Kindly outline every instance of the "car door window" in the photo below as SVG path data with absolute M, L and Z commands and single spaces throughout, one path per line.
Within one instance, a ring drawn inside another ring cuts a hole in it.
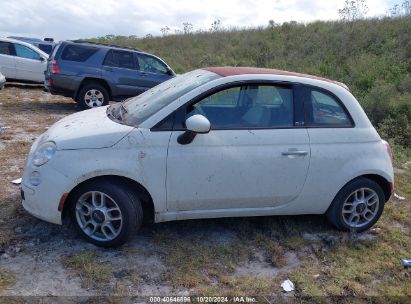
M 281 128 L 293 126 L 293 98 L 292 89 L 284 86 L 268 85 L 248 85 L 229 88 L 215 93 L 188 107 L 188 113 L 187 117 L 196 114 L 201 114 L 208 118 L 211 124 L 211 129 L 239 129 L 262 128 Z
M 140 70 L 140 71 L 147 72 L 162 74 L 167 74 L 168 72 L 166 65 L 156 58 L 154 57 L 141 54 L 137 54 L 137 64 Z
M 12 44 L 8 42 L 0 41 L 0 54 L 7 55 L 13 55 L 13 48 Z
M 309 102 L 305 104 L 305 114 L 306 126 L 312 126 L 317 127 L 338 126 L 342 127 L 351 126 L 352 124 L 351 120 L 348 114 L 339 101 L 333 96 L 323 91 L 311 89 L 309 98 L 305 99 Z
M 14 44 L 16 55 L 18 57 L 23 58 L 36 60 L 40 60 L 40 55 L 33 50 L 25 46 L 18 44 Z
M 103 65 L 113 67 L 132 69 L 136 68 L 134 64 L 134 57 L 132 52 L 116 50 L 110 50 L 107 54 L 103 63 Z

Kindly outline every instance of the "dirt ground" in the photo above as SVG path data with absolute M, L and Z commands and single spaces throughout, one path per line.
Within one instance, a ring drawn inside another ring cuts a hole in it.
M 106 296 L 199 295 L 260 295 L 267 299 L 280 295 L 297 298 L 305 296 L 366 296 L 373 295 L 396 296 L 411 295 L 411 285 L 410 272 L 400 266 L 400 258 L 411 258 L 410 218 L 411 172 L 406 167 L 399 170 L 399 194 L 406 197 L 404 200 L 394 199 L 375 229 L 361 235 L 340 233 L 333 230 L 321 216 L 277 217 L 205 220 L 164 223 L 143 227 L 138 234 L 123 247 L 116 249 L 103 249 L 87 243 L 77 234 L 69 223 L 59 226 L 40 221 L 27 214 L 21 206 L 18 186 L 11 184 L 12 180 L 21 177 L 26 156 L 33 140 L 57 120 L 78 110 L 75 103 L 70 99 L 43 93 L 41 87 L 8 85 L 0 94 L 0 296 Z M 281 287 L 281 282 L 289 277 L 296 285 L 295 291 L 286 294 Z

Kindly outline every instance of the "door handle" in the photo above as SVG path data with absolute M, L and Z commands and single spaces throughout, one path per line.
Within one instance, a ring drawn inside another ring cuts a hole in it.
M 105 68 L 105 70 L 109 72 L 113 72 L 114 70 L 111 68 Z
M 282 152 L 282 155 L 285 156 L 304 156 L 308 154 L 308 151 L 300 150 L 294 149 L 296 148 L 292 148 L 287 151 Z

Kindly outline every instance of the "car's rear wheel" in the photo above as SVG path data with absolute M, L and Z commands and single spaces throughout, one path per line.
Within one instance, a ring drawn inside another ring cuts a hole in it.
M 77 96 L 76 101 L 81 108 L 88 109 L 103 106 L 108 104 L 109 100 L 109 96 L 106 88 L 98 83 L 90 83 L 82 87 Z
M 131 235 L 134 234 L 141 225 L 143 220 L 143 212 L 141 203 L 136 194 L 127 187 L 119 184 L 101 180 L 97 182 L 91 182 L 81 186 L 71 195 L 70 208 L 70 213 L 73 223 L 82 236 L 88 241 L 99 246 L 108 247 L 118 246 L 124 244 Z
M 349 183 L 341 189 L 335 198 L 327 212 L 326 215 L 329 221 L 338 229 L 348 231 L 348 230 L 360 232 L 368 229 L 376 223 L 380 217 L 384 209 L 385 197 L 384 193 L 380 185 L 370 179 L 364 178 L 358 178 Z

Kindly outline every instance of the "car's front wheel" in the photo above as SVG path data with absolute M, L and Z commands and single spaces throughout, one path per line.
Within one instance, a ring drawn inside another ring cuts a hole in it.
M 109 104 L 109 96 L 106 88 L 98 83 L 91 83 L 87 84 L 81 88 L 78 94 L 76 101 L 82 109 L 87 109 L 103 106 Z
M 143 213 L 141 203 L 136 194 L 127 187 L 117 183 L 112 183 L 100 180 L 91 182 L 81 186 L 71 195 L 70 208 L 70 212 L 71 218 L 76 228 L 85 239 L 96 245 L 106 247 L 112 247 L 124 244 L 131 235 L 141 226 L 143 218 Z
M 337 229 L 348 231 L 347 230 L 360 232 L 368 229 L 374 225 L 380 217 L 384 208 L 385 196 L 381 186 L 372 180 L 365 178 L 359 178 L 352 181 L 343 187 L 337 195 L 326 213 L 328 219 Z

